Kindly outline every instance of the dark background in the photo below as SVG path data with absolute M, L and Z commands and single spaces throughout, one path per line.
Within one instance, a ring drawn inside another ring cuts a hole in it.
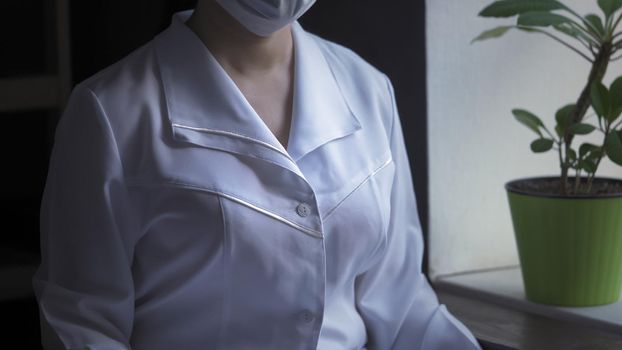
M 425 16 L 424 1 L 396 0 L 381 2 L 370 0 L 319 0 L 300 21 L 304 28 L 352 49 L 389 76 L 394 86 L 415 183 L 419 211 L 424 233 L 428 231 L 428 214 L 425 67 Z M 0 155 L 4 171 L 0 172 L 2 200 L 1 216 L 3 228 L 0 240 L 0 334 L 3 344 L 14 344 L 21 349 L 38 349 L 40 341 L 37 305 L 32 295 L 16 299 L 6 299 L 1 292 L 16 282 L 1 273 L 8 268 L 26 264 L 37 264 L 39 257 L 38 217 L 40 200 L 45 180 L 54 131 L 60 113 L 56 110 L 37 110 L 25 112 L 0 112 L 4 128 L 0 142 Z M 87 1 L 70 1 L 73 85 L 120 59 L 167 27 L 174 12 L 194 7 L 195 0 L 91 0 Z M 1 0 L 0 5 L 0 78 L 30 75 L 55 74 L 54 0 Z

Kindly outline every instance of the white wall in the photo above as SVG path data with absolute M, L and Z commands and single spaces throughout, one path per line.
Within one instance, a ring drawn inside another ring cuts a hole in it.
M 493 0 L 427 0 L 428 113 L 430 200 L 430 269 L 432 277 L 466 271 L 512 265 L 518 265 L 518 261 L 504 185 L 507 181 L 523 177 L 543 175 L 557 175 L 559 166 L 554 153 L 535 155 L 529 149 L 530 142 L 535 138 L 533 133 L 515 121 L 510 110 L 519 107 L 527 109 L 540 116 L 552 131 L 555 111 L 561 106 L 575 101 L 584 85 L 590 68 L 589 63 L 567 49 L 542 35 L 512 32 L 502 38 L 470 44 L 471 40 L 484 30 L 502 24 L 509 24 L 512 20 L 480 18 L 476 14 Z M 575 0 L 564 2 L 582 13 L 599 11 L 595 1 Z M 622 169 L 607 161 L 601 165 L 598 175 L 622 177 Z M 606 82 L 622 74 L 622 65 L 616 63 L 609 67 Z

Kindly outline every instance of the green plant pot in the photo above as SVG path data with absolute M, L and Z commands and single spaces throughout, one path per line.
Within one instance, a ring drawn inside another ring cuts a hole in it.
M 550 178 L 523 179 L 510 182 L 506 185 L 527 299 L 535 302 L 561 306 L 592 306 L 613 303 L 619 299 L 622 289 L 622 193 L 595 197 L 580 196 L 568 197 L 530 193 L 518 190 L 516 185 L 522 182 L 554 179 Z M 618 182 L 622 181 L 609 179 L 596 179 Z

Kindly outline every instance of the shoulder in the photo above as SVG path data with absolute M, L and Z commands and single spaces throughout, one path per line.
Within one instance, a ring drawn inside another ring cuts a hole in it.
M 149 41 L 131 52 L 119 60 L 113 63 L 84 80 L 79 85 L 90 90 L 99 98 L 106 99 L 116 94 L 122 96 L 130 91 L 137 92 L 136 88 L 141 88 L 148 84 L 153 83 L 156 76 L 157 70 L 156 58 L 153 46 L 153 41 Z
M 70 99 L 69 104 L 82 100 L 86 97 L 97 110 L 116 138 L 128 138 L 146 122 L 148 116 L 155 113 L 160 114 L 165 111 L 162 102 L 163 98 L 161 81 L 159 77 L 159 70 L 152 40 L 136 49 L 116 62 L 97 72 L 75 86 L 72 93 L 75 97 L 74 102 Z M 93 119 L 88 113 L 82 113 L 74 118 Z
M 146 99 L 161 89 L 157 61 L 153 44 L 153 39 L 130 52 L 120 59 L 97 72 L 79 83 L 74 89 L 83 89 L 91 91 L 106 112 L 113 112 L 117 109 L 123 109 Z

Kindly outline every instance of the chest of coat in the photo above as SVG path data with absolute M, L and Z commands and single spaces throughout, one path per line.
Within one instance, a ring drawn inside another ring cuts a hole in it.
M 271 248 L 258 243 L 275 231 L 283 231 L 285 235 L 272 238 L 300 240 L 325 239 L 333 246 L 343 246 L 338 254 L 352 264 L 358 257 L 366 257 L 381 244 L 386 227 L 389 209 L 387 205 L 391 189 L 392 171 L 391 155 L 382 132 L 373 133 L 362 130 L 347 137 L 327 143 L 296 162 L 277 152 L 250 141 L 201 131 L 180 128 L 165 142 L 152 143 L 142 151 L 141 161 L 128 169 L 128 180 L 142 224 L 139 242 L 147 242 L 156 237 L 152 232 L 160 232 L 158 226 L 164 223 L 156 218 L 167 218 L 167 231 L 159 234 L 183 238 L 185 232 L 204 232 L 196 234 L 223 237 L 223 229 L 223 207 L 203 198 L 217 198 L 227 201 L 228 230 L 234 235 L 231 239 L 243 239 L 260 250 Z M 260 227 L 254 217 L 267 218 L 266 227 Z M 223 241 L 215 240 L 210 244 L 223 245 Z M 188 210 L 189 202 L 195 210 Z
M 362 272 L 385 247 L 390 195 L 394 169 L 389 149 L 380 136 L 359 132 L 323 145 L 296 162 L 262 145 L 228 136 L 183 129 L 175 136 L 160 142 L 145 143 L 140 161 L 127 168 L 129 190 L 136 213 L 140 216 L 141 230 L 136 241 L 133 266 L 136 292 L 137 320 L 148 320 L 155 315 L 153 305 L 164 308 L 181 320 L 187 315 L 207 308 L 217 315 L 206 328 L 219 332 L 224 326 L 252 330 L 258 326 L 257 321 L 273 325 L 278 330 L 309 335 L 320 323 L 326 295 L 351 288 L 355 277 Z M 148 321 L 138 321 L 136 332 L 151 332 Z M 300 310 L 301 315 L 312 314 L 311 321 L 305 321 L 309 316 L 288 315 L 292 310 Z M 232 324 L 221 319 L 230 314 Z M 253 315 L 251 320 L 242 315 Z

